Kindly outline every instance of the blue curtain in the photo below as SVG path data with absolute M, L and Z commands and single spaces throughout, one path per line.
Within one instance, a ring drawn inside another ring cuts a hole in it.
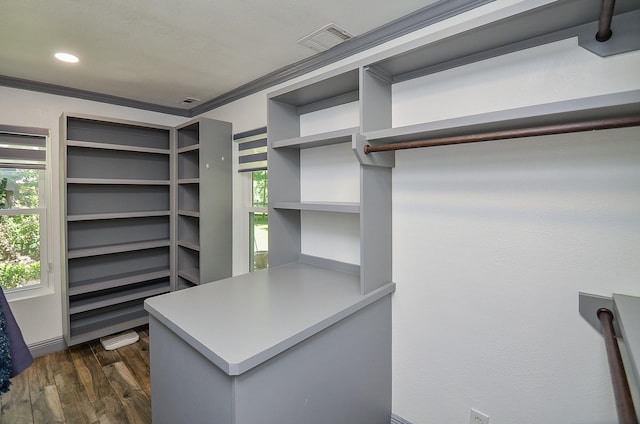
M 15 377 L 27 368 L 33 363 L 33 358 L 24 340 L 21 332 L 12 313 L 3 291 L 0 289 L 0 394 L 8 391 L 11 383 L 10 378 Z

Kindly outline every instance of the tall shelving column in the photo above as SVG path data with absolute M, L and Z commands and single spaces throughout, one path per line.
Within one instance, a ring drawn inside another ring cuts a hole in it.
M 341 128 L 318 134 L 301 136 L 301 119 L 308 113 L 324 111 L 361 101 L 360 92 L 361 69 L 356 68 L 336 71 L 276 92 L 269 96 L 268 110 L 269 116 L 269 135 L 270 203 L 269 207 L 270 233 L 270 266 L 301 262 L 334 270 L 347 272 L 358 276 L 361 293 L 365 294 L 391 282 L 391 169 L 394 165 L 393 154 L 378 155 L 374 160 L 357 153 L 365 139 L 359 134 L 360 126 Z M 348 156 L 355 155 L 358 177 L 359 200 L 355 202 L 329 201 L 301 201 L 301 157 L 303 150 L 345 144 L 351 146 Z M 314 219 L 314 215 L 307 212 L 332 216 L 326 220 L 337 224 L 344 217 L 353 214 L 357 215 L 358 251 L 359 263 L 346 263 L 330 258 L 306 255 L 303 251 L 303 216 L 310 221 Z
M 64 236 L 62 242 L 65 261 L 63 268 L 63 282 L 64 335 L 68 345 L 73 345 L 137 326 L 149 321 L 143 305 L 145 298 L 170 291 L 171 273 L 171 171 L 170 128 L 127 121 L 117 121 L 85 115 L 64 114 L 60 117 L 63 198 Z
M 177 239 L 176 244 L 176 267 L 177 271 L 176 290 L 217 280 L 231 276 L 232 269 L 231 246 L 232 242 L 231 141 L 231 123 L 204 118 L 198 118 L 176 128 L 177 173 L 176 220 Z

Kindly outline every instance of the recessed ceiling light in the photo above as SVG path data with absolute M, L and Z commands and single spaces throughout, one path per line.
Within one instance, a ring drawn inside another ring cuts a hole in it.
M 55 58 L 63 62 L 71 63 L 75 63 L 79 62 L 79 61 L 78 57 L 70 53 L 58 52 L 59 53 L 55 53 Z

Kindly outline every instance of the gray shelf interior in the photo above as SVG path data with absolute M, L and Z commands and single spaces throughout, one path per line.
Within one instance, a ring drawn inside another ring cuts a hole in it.
M 169 156 L 165 155 L 117 150 L 102 150 L 77 147 L 67 147 L 67 178 L 93 178 L 147 180 L 170 180 Z
M 178 153 L 178 179 L 190 179 L 199 178 L 199 167 L 200 169 L 199 160 L 199 149 L 195 149 L 187 151 Z
M 69 250 L 82 249 L 99 246 L 108 246 L 116 244 L 122 244 L 167 239 L 170 237 L 170 216 L 163 216 L 161 217 L 154 217 L 106 220 L 69 222 L 67 228 L 67 245 Z
M 144 274 L 161 270 L 169 270 L 169 247 L 159 247 L 161 248 L 150 249 L 132 252 L 77 258 L 69 260 L 68 278 L 69 288 L 78 288 L 100 283 L 104 281 L 117 281 L 120 279 L 125 279 L 133 275 Z
M 73 315 L 70 320 L 70 338 L 73 344 L 81 343 L 90 340 L 140 325 L 145 324 L 148 320 L 148 315 L 144 308 L 144 298 L 135 300 L 116 305 L 106 307 Z
M 76 314 L 99 309 L 133 300 L 142 299 L 151 296 L 169 292 L 170 286 L 169 278 L 162 278 L 134 284 L 130 284 L 126 286 L 116 287 L 86 294 L 70 296 L 69 303 L 69 310 L 72 317 Z
M 170 149 L 170 133 L 165 129 L 146 126 L 129 124 L 103 120 L 86 118 L 82 118 L 69 116 L 67 120 L 66 132 L 68 140 L 73 140 L 102 143 L 152 148 L 166 149 Z
M 178 187 L 178 209 L 188 211 L 200 211 L 199 184 L 179 184 Z
M 178 228 L 179 240 L 187 240 L 195 242 L 197 244 L 199 244 L 200 236 L 200 230 L 199 219 L 194 217 L 186 216 L 178 216 Z
M 67 186 L 67 214 L 71 215 L 128 212 L 136 212 L 162 210 L 170 211 L 170 186 L 148 185 L 86 185 L 74 184 Z
M 200 141 L 200 126 L 198 121 L 192 123 L 178 129 L 177 134 L 177 148 L 180 149 L 185 148 L 191 146 L 198 145 Z

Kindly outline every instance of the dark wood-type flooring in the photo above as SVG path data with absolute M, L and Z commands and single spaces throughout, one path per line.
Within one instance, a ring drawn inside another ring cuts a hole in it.
M 62 423 L 93 424 L 151 423 L 151 385 L 150 380 L 148 327 L 137 328 L 140 339 L 137 343 L 106 352 L 98 340 L 73 347 L 66 350 L 35 359 L 34 364 L 23 373 L 12 380 L 11 390 L 0 397 L 1 410 L 0 417 L 0 424 Z

